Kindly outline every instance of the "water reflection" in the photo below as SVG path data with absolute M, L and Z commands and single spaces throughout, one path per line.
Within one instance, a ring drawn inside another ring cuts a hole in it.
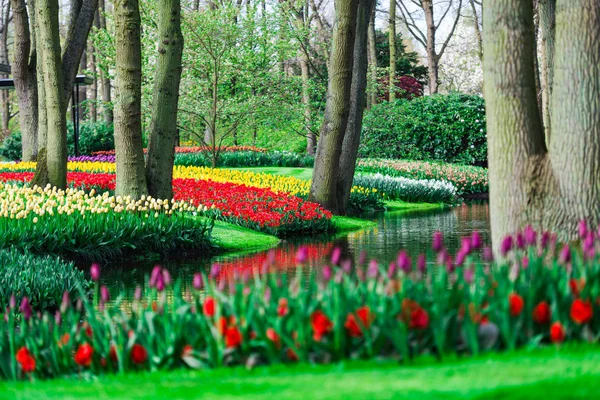
M 484 243 L 489 243 L 489 208 L 487 204 L 471 204 L 440 211 L 412 213 L 401 212 L 377 213 L 361 216 L 377 222 L 377 227 L 336 237 L 326 236 L 311 237 L 281 242 L 274 250 L 274 269 L 270 273 L 281 273 L 296 270 L 295 255 L 300 246 L 308 246 L 308 261 L 302 272 L 306 274 L 313 273 L 324 265 L 330 262 L 331 253 L 336 246 L 342 248 L 342 259 L 358 259 L 361 251 L 366 251 L 369 258 L 374 258 L 386 264 L 395 259 L 400 249 L 405 249 L 414 260 L 421 253 L 426 253 L 429 262 L 433 262 L 434 256 L 430 248 L 432 233 L 438 230 L 444 233 L 446 246 L 452 253 L 459 248 L 461 238 L 476 230 L 481 232 Z M 269 252 L 264 251 L 253 254 L 217 256 L 208 258 L 173 262 L 166 260 L 159 263 L 169 269 L 174 277 L 182 279 L 182 291 L 190 290 L 193 274 L 197 271 L 209 268 L 212 263 L 217 263 L 222 266 L 220 278 L 241 277 L 261 268 L 267 259 Z M 132 297 L 136 285 L 144 286 L 145 278 L 156 263 L 146 263 L 111 264 L 103 267 L 103 283 L 110 288 L 112 293 L 124 292 L 126 297 Z

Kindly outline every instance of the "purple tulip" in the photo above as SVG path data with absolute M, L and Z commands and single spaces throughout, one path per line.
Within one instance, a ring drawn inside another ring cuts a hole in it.
M 471 235 L 471 241 L 470 245 L 472 249 L 476 250 L 480 249 L 483 244 L 481 236 L 479 232 L 477 231 L 473 231 Z
M 417 269 L 420 273 L 424 273 L 426 270 L 426 257 L 424 254 L 420 254 L 418 257 L 417 262 Z
M 343 271 L 339 270 L 337 270 L 335 274 L 334 281 L 336 284 L 340 284 L 342 283 L 344 274 Z
M 157 265 L 153 268 L 153 269 L 150 276 L 149 285 L 151 288 L 156 287 L 156 285 L 160 275 L 162 279 L 161 268 L 161 267 Z
M 110 295 L 109 291 L 107 287 L 103 285 L 100 289 L 100 293 L 101 301 L 105 303 L 106 303 L 110 301 Z
M 77 312 L 81 312 L 83 309 L 83 300 L 82 302 L 81 298 L 78 298 L 75 303 L 75 310 L 76 308 Z
M 60 325 L 62 321 L 62 316 L 61 312 L 57 310 L 55 314 L 55 321 L 56 325 Z
M 595 248 L 589 248 L 584 254 L 585 258 L 588 260 L 593 260 L 595 257 Z
M 406 251 L 402 250 L 398 255 L 397 259 L 397 263 L 398 267 L 404 272 L 409 274 L 412 269 L 412 262 L 410 258 L 407 254 Z
M 142 289 L 139 285 L 137 286 L 136 287 L 134 293 L 134 298 L 136 301 L 140 301 L 142 298 Z
M 100 268 L 99 264 L 95 263 L 91 264 L 90 273 L 92 281 L 96 282 L 99 280 L 100 276 Z
M 492 262 L 494 260 L 493 251 L 491 248 L 492 247 L 485 247 L 483 250 L 483 254 L 482 256 L 484 261 L 488 262 Z
M 379 272 L 377 260 L 372 259 L 369 263 L 367 274 L 368 278 L 375 278 L 377 277 Z
M 16 296 L 13 294 L 12 294 L 9 299 L 9 307 L 11 310 L 16 308 L 17 303 Z
M 586 252 L 594 248 L 595 243 L 593 235 L 593 232 L 589 232 L 586 236 L 583 242 L 583 248 L 584 252 Z
M 210 277 L 214 279 L 215 279 L 219 276 L 221 268 L 219 264 L 215 263 L 211 265 Z
M 343 261 L 342 260 L 341 267 L 345 274 L 350 274 L 352 269 L 352 261 L 348 259 Z
M 25 297 L 23 297 L 21 302 L 20 309 L 21 313 L 22 313 L 25 320 L 29 320 L 31 318 L 32 314 L 32 310 L 28 299 L 26 295 Z
M 396 271 L 396 263 L 392 261 L 393 262 L 390 262 L 388 267 L 387 274 L 388 278 L 392 279 Z
M 331 258 L 331 263 L 334 265 L 339 265 L 341 254 L 341 250 L 339 247 L 335 247 L 332 253 Z
M 446 249 L 442 249 L 438 254 L 436 258 L 436 264 L 440 265 L 444 265 L 450 256 L 449 255 Z
M 67 311 L 71 303 L 70 298 L 69 292 L 65 290 L 63 293 L 63 294 L 60 307 L 60 311 L 63 313 Z
M 165 282 L 162 273 L 157 275 L 156 281 L 155 283 L 157 291 L 161 292 L 165 290 Z
M 301 246 L 298 250 L 296 254 L 296 263 L 301 264 L 306 262 L 308 258 L 308 248 L 305 246 Z
M 508 235 L 502 240 L 500 250 L 501 255 L 504 257 L 512 250 L 513 246 L 513 240 L 512 236 Z
M 438 252 L 442 250 L 443 246 L 443 236 L 442 232 L 438 231 L 437 231 L 433 233 L 432 248 L 434 251 Z
M 167 269 L 163 269 L 162 272 L 162 276 L 165 286 L 167 287 L 171 285 L 172 281 L 171 275 Z
M 453 273 L 455 270 L 455 266 L 451 257 L 448 257 L 445 262 L 446 266 L 446 269 L 448 273 Z
M 463 278 L 466 283 L 469 284 L 473 283 L 474 279 L 474 273 L 473 269 L 469 268 L 465 268 L 464 270 L 463 268 Z
M 359 260 L 358 264 L 362 266 L 363 265 L 366 263 L 367 254 L 365 250 L 361 251 L 359 256 Z
M 461 250 L 460 249 L 456 255 L 455 261 L 455 265 L 457 266 L 461 266 L 464 262 L 465 258 L 467 257 L 468 253 L 462 249 Z
M 549 241 L 550 241 L 550 233 L 546 231 L 542 233 L 541 241 L 541 245 L 542 249 L 546 249 Z
M 332 274 L 332 270 L 330 266 L 326 265 L 325 265 L 322 270 L 323 280 L 326 284 L 327 283 L 331 280 Z
M 193 277 L 193 285 L 194 289 L 199 290 L 201 290 L 203 286 L 203 279 L 201 274 L 199 273 L 195 273 Z
M 525 248 L 525 240 L 524 235 L 520 232 L 519 231 L 516 235 L 516 244 L 517 248 L 522 250 L 523 249 Z
M 526 245 L 531 246 L 532 246 L 536 245 L 537 239 L 537 234 L 535 230 L 533 229 L 531 225 L 527 225 L 525 229 L 524 230 L 524 238 Z
M 571 253 L 570 249 L 568 245 L 564 245 L 561 250 L 559 256 L 559 262 L 564 265 L 569 264 L 571 261 Z
M 587 224 L 585 220 L 581 220 L 580 222 L 579 220 L 578 229 L 580 238 L 582 238 L 582 239 L 587 236 L 588 232 L 588 228 Z
M 271 291 L 270 287 L 266 287 L 264 293 L 264 299 L 265 303 L 269 303 L 271 298 Z

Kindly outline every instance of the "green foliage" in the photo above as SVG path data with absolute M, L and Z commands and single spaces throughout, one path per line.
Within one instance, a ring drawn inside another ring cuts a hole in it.
M 393 177 L 378 173 L 374 175 L 355 175 L 353 184 L 359 186 L 367 188 L 374 188 L 381 192 L 386 200 L 399 200 L 407 202 L 419 203 L 423 202 L 430 203 L 455 203 L 456 189 L 451 183 L 437 180 L 418 180 L 401 177 Z
M 72 262 L 66 262 L 54 257 L 46 256 L 42 257 L 20 252 L 13 246 L 9 249 L 0 249 L 0 310 L 8 306 L 10 296 L 14 295 L 17 299 L 27 296 L 31 305 L 35 309 L 48 309 L 57 308 L 61 301 L 64 292 L 66 291 L 73 295 L 79 292 L 79 289 L 87 289 L 88 283 L 84 277 L 84 273 L 76 268 Z
M 414 51 L 407 51 L 403 38 L 401 34 L 397 34 L 396 39 L 396 75 L 401 76 L 413 76 L 422 84 L 426 83 L 428 79 L 428 71 L 427 67 L 421 64 L 419 54 Z M 376 40 L 377 66 L 380 68 L 387 68 L 389 73 L 390 56 L 389 45 L 389 37 L 388 33 L 380 30 L 376 30 Z
M 363 172 L 378 173 L 385 175 L 415 179 L 419 179 L 445 181 L 452 183 L 456 189 L 459 196 L 477 193 L 483 193 L 488 191 L 488 183 L 487 170 L 479 167 L 430 162 L 396 160 L 374 159 L 359 159 L 357 163 L 357 171 Z
M 107 125 L 103 122 L 91 123 L 93 122 L 85 122 L 80 125 L 79 142 L 78 141 L 80 155 L 90 155 L 91 153 L 99 151 L 114 150 L 114 125 Z M 73 124 L 68 125 L 67 142 L 69 156 L 75 156 L 74 145 Z
M 245 151 L 237 151 L 235 152 L 225 152 L 221 153 L 217 166 L 222 167 L 269 167 L 273 166 L 280 167 L 312 167 L 314 162 L 314 157 L 286 151 L 271 151 L 267 152 Z M 177 153 L 175 157 L 175 165 L 192 166 L 211 166 L 211 157 L 209 153 L 205 152 L 197 152 L 195 153 Z
M 22 134 L 18 131 L 5 138 L 0 147 L 0 155 L 6 159 L 12 161 L 16 160 L 20 160 L 22 155 L 21 135 Z
M 401 99 L 393 103 L 378 104 L 365 114 L 363 125 L 363 137 L 359 150 L 359 156 L 364 157 L 399 159 L 430 160 L 475 165 L 485 165 L 487 161 L 487 146 L 485 128 L 485 112 L 483 99 L 477 96 L 452 94 L 450 95 L 436 95 L 417 98 L 410 101 Z

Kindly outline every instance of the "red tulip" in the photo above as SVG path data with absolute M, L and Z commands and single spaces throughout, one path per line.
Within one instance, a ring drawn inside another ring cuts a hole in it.
M 130 353 L 131 358 L 133 362 L 133 363 L 138 364 L 138 365 L 143 364 L 147 361 L 148 357 L 148 353 L 146 349 L 141 345 L 136 343 L 132 347 Z
M 215 301 L 211 296 L 207 296 L 203 304 L 203 310 L 204 314 L 208 317 L 213 317 L 215 314 Z
M 36 361 L 30 351 L 25 347 L 21 347 L 16 354 L 16 360 L 20 365 L 24 373 L 30 373 L 34 371 L 36 367 Z
M 361 326 L 367 329 L 370 327 L 373 317 L 370 310 L 369 306 L 363 306 L 355 311 L 354 313 L 348 313 L 344 326 L 347 330 L 350 336 L 355 337 L 363 337 L 363 332 Z M 360 326 L 355 317 L 355 313 L 360 322 Z
M 550 322 L 551 314 L 550 307 L 546 301 L 542 301 L 537 304 L 533 310 L 532 314 L 532 318 L 534 322 L 541 325 L 546 324 Z
M 275 346 L 278 350 L 281 346 L 281 341 L 280 337 L 277 333 L 273 328 L 268 328 L 266 331 L 266 335 L 267 339 L 271 341 Z
M 519 295 L 515 293 L 511 293 L 508 298 L 509 302 L 509 311 L 511 316 L 515 317 L 520 315 L 524 306 L 524 302 L 523 298 Z
M 92 357 L 94 350 L 92 346 L 88 343 L 84 343 L 79 346 L 74 356 L 74 360 L 79 366 L 88 367 L 90 366 L 92 361 Z
M 564 341 L 565 337 L 565 330 L 561 323 L 559 322 L 555 322 L 551 325 L 550 330 L 550 338 L 553 343 L 560 343 Z
M 429 322 L 429 315 L 422 307 L 418 307 L 411 312 L 409 328 L 413 329 L 422 330 L 427 329 Z
M 313 312 L 310 318 L 312 328 L 313 332 L 313 339 L 318 342 L 321 341 L 322 337 L 328 333 L 333 329 L 333 324 L 329 318 L 320 310 L 316 310 L 318 311 Z
M 289 309 L 288 302 L 287 298 L 280 298 L 278 304 L 277 311 L 278 317 L 282 317 L 288 314 L 289 313 Z
M 241 344 L 242 340 L 242 336 L 240 330 L 235 326 L 231 326 L 233 327 L 228 327 L 225 331 L 225 344 L 227 348 L 235 348 L 239 346 Z
M 571 306 L 570 312 L 571 318 L 575 323 L 580 324 L 584 324 L 588 322 L 592 319 L 593 315 L 593 310 L 591 302 L 588 300 L 584 301 L 580 299 L 575 299 Z

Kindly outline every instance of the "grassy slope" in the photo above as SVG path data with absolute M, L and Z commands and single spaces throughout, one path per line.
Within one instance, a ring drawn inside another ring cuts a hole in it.
M 349 217 L 341 216 L 333 216 L 332 221 L 337 233 L 346 232 L 365 229 L 377 226 L 377 223 L 372 221 L 361 219 Z
M 209 371 L 182 371 L 136 374 L 131 374 L 121 377 L 104 377 L 95 381 L 64 380 L 36 383 L 0 383 L 0 398 L 34 399 L 55 398 L 67 399 L 128 398 L 212 398 L 221 400 L 245 398 L 272 400 L 277 399 L 528 399 L 542 398 L 546 400 L 561 399 L 593 399 L 600 393 L 600 348 L 577 347 L 559 352 L 552 348 L 530 353 L 522 351 L 515 354 L 492 355 L 471 359 L 448 361 L 442 364 L 430 361 L 419 361 L 413 365 L 403 367 L 391 362 L 366 362 L 356 361 L 327 366 L 273 366 L 250 371 L 240 368 Z
M 312 168 L 304 168 L 282 167 L 242 167 L 234 168 L 224 167 L 224 169 L 228 169 L 250 171 L 256 173 L 265 173 L 275 175 L 280 175 L 294 177 L 301 179 L 309 180 L 312 179 Z
M 212 241 L 222 249 L 229 252 L 265 249 L 275 246 L 280 241 L 277 237 L 254 231 L 250 229 L 234 225 L 226 222 L 216 221 L 212 233 Z
M 410 203 L 402 201 L 386 201 L 384 205 L 387 211 L 426 211 L 440 209 L 444 208 L 444 203 Z

